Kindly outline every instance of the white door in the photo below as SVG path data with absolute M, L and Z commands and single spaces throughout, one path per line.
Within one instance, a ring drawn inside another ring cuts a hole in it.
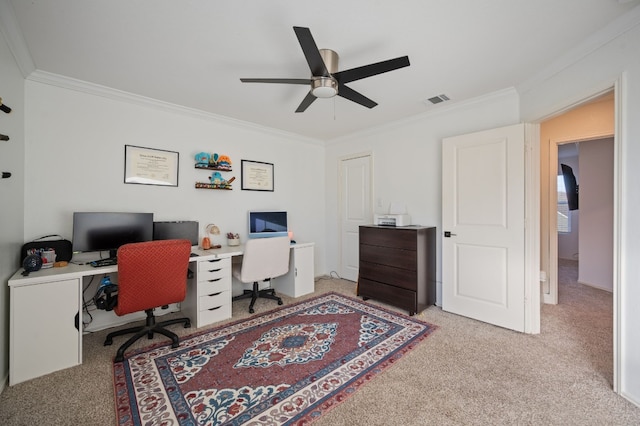
M 442 306 L 443 310 L 518 331 L 525 331 L 525 175 L 524 124 L 443 139 L 443 173 Z
M 341 253 L 340 276 L 345 279 L 357 282 L 359 265 L 359 225 L 372 224 L 371 187 L 371 155 L 363 155 L 358 157 L 348 158 L 340 160 L 340 217 Z

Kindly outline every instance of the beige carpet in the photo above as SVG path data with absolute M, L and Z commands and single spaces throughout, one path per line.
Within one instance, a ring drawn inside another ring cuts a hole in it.
M 363 387 L 345 402 L 318 420 L 317 425 L 640 425 L 640 409 L 612 392 L 612 294 L 576 283 L 576 262 L 560 262 L 560 305 L 542 307 L 542 334 L 524 335 L 447 313 L 434 306 L 417 316 L 440 327 L 435 332 L 400 361 Z M 5 389 L 0 398 L 0 425 L 115 425 L 113 400 L 111 360 L 117 347 L 102 347 L 105 331 L 84 337 L 84 364 Z M 336 279 L 323 279 L 316 283 L 316 293 L 335 291 L 355 295 L 355 283 Z M 247 317 L 248 300 L 234 303 L 234 320 Z M 256 305 L 256 312 L 276 307 L 271 301 L 261 300 Z M 191 333 L 193 329 L 178 328 L 179 332 Z M 141 346 L 149 344 L 143 340 Z

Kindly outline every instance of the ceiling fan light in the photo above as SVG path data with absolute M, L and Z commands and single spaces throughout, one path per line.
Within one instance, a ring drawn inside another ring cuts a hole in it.
M 337 81 L 332 78 L 328 77 L 323 77 L 312 80 L 312 86 L 311 93 L 318 98 L 330 98 L 336 96 L 338 92 L 338 86 Z

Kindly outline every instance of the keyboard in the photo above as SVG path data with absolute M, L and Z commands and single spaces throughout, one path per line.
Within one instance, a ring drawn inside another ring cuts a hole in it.
M 117 265 L 117 258 L 106 258 L 104 259 L 100 259 L 90 262 L 89 264 L 94 267 L 101 267 L 108 266 Z

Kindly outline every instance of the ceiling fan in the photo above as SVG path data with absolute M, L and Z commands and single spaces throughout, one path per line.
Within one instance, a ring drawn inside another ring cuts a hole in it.
M 243 83 L 272 83 L 310 85 L 310 90 L 295 112 L 303 112 L 318 98 L 329 98 L 337 95 L 369 108 L 375 107 L 377 103 L 345 85 L 347 83 L 402 68 L 410 65 L 408 56 L 387 60 L 342 71 L 338 71 L 338 55 L 335 51 L 328 49 L 318 49 L 308 27 L 293 27 L 311 71 L 311 78 L 305 79 L 277 78 L 240 78 Z

